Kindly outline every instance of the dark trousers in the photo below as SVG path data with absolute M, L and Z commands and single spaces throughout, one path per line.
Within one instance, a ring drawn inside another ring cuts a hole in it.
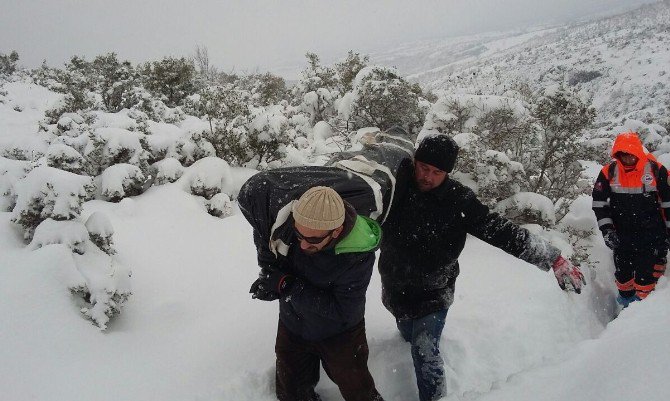
M 444 363 L 439 350 L 439 343 L 448 310 L 444 309 L 416 319 L 396 319 L 397 326 L 404 340 L 411 344 L 411 353 L 414 365 L 420 401 L 434 401 L 446 395 L 446 390 L 444 374 Z
M 642 252 L 615 252 L 614 256 L 615 270 L 615 279 L 620 296 L 624 298 L 629 298 L 636 295 L 640 299 L 644 299 L 652 291 L 653 291 L 658 280 L 665 272 L 667 260 L 665 250 L 658 251 L 649 249 Z
M 275 350 L 277 359 L 276 364 L 276 396 L 281 401 L 310 401 L 319 399 L 314 390 L 319 379 L 320 367 L 320 361 L 329 377 L 338 387 L 345 401 L 384 401 L 376 389 L 373 379 L 367 367 L 368 352 L 364 321 L 348 331 L 324 340 L 313 342 L 307 341 L 292 333 L 279 321 Z

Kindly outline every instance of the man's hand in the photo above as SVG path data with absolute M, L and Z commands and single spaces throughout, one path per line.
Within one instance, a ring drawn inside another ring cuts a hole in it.
M 610 228 L 603 233 L 604 243 L 605 241 L 606 246 L 612 250 L 616 250 L 620 245 L 620 241 L 618 235 L 615 230 Z
M 274 270 L 262 268 L 258 278 L 252 285 L 249 292 L 252 294 L 252 298 L 267 301 L 272 301 L 277 299 L 284 295 L 288 295 L 295 281 L 295 277 L 284 273 L 278 270 Z
M 555 276 L 561 289 L 570 291 L 574 291 L 579 294 L 581 291 L 582 285 L 586 284 L 584 277 L 578 266 L 572 264 L 561 256 L 559 256 L 554 262 L 552 266 Z
M 278 299 L 280 296 L 278 292 L 268 283 L 268 277 L 274 271 L 265 268 L 261 268 L 258 279 L 254 281 L 249 291 L 252 295 L 252 299 L 257 299 L 265 301 L 272 301 Z

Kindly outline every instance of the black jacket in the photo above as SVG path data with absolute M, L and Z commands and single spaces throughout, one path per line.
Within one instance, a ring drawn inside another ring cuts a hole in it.
M 613 161 L 603 167 L 595 183 L 592 195 L 593 199 L 593 209 L 600 229 L 604 234 L 607 230 L 615 229 L 620 240 L 620 247 L 615 251 L 624 253 L 637 252 L 656 252 L 663 255 L 667 250 L 667 217 L 670 213 L 670 186 L 668 182 L 668 172 L 666 168 L 654 160 L 649 160 L 641 163 L 641 167 L 631 172 L 625 172 L 619 161 Z M 644 168 L 650 171 L 645 173 Z M 649 180 L 645 185 L 644 180 Z
M 342 235 L 328 247 L 313 255 L 308 255 L 301 251 L 293 230 L 294 223 L 290 211 L 291 202 L 296 199 L 313 184 L 304 179 L 298 184 L 300 176 L 310 177 L 310 172 L 327 171 L 322 168 L 302 169 L 284 169 L 260 173 L 250 178 L 242 187 L 238 201 L 243 214 L 253 228 L 259 267 L 283 271 L 299 278 L 298 288 L 293 290 L 290 295 L 280 300 L 280 320 L 290 331 L 308 341 L 322 340 L 350 329 L 363 320 L 365 308 L 366 292 L 372 273 L 378 243 L 365 251 L 352 251 L 340 252 L 338 247 L 362 219 L 371 226 L 375 226 L 379 237 L 379 225 L 371 220 L 358 216 L 356 210 L 345 201 L 347 211 Z M 333 187 L 341 194 L 353 190 L 355 194 L 359 193 L 356 181 L 340 180 Z
M 449 178 L 439 187 L 424 193 L 420 192 L 414 184 L 412 163 L 407 163 L 399 174 L 396 193 L 389 217 L 383 226 L 384 234 L 382 240 L 379 266 L 383 287 L 382 300 L 387 309 L 398 319 L 417 318 L 450 306 L 453 301 L 455 282 L 459 272 L 458 258 L 464 247 L 468 233 L 515 256 L 534 264 L 547 271 L 560 252 L 555 248 L 526 230 L 490 211 L 476 197 L 472 190 L 456 181 Z

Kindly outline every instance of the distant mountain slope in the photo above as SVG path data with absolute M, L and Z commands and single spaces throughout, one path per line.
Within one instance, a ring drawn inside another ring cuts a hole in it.
M 395 65 L 423 85 L 439 93 L 469 93 L 502 94 L 511 89 L 518 88 L 520 83 L 527 83 L 532 90 L 550 87 L 560 83 L 576 88 L 586 98 L 591 99 L 598 112 L 597 120 L 604 124 L 618 122 L 630 118 L 667 125 L 670 105 L 670 0 L 644 6 L 629 12 L 595 21 L 548 29 L 480 35 L 404 46 L 389 53 L 374 55 L 374 62 Z M 414 64 L 401 63 L 409 59 L 415 59 Z

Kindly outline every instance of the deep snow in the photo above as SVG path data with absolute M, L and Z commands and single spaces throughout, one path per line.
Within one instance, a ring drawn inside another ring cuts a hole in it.
M 182 190 L 177 184 L 167 184 L 116 204 L 99 201 L 87 202 L 82 218 L 100 210 L 106 213 L 114 228 L 119 260 L 133 269 L 133 295 L 121 314 L 102 332 L 79 314 L 76 299 L 67 292 L 68 273 L 74 268 L 70 251 L 61 245 L 50 245 L 32 252 L 23 247 L 21 235 L 9 221 L 10 213 L 0 213 L 0 291 L 4 298 L 0 306 L 0 361 L 0 386 L 3 400 L 249 400 L 272 400 L 274 345 L 278 305 L 251 299 L 247 291 L 257 272 L 250 228 L 239 212 L 223 220 L 207 215 L 203 202 Z M 604 259 L 597 269 L 586 268 L 589 285 L 581 295 L 560 291 L 552 275 L 518 260 L 471 237 L 461 258 L 462 272 L 457 284 L 456 300 L 449 313 L 441 345 L 445 353 L 448 376 L 448 400 L 529 400 L 534 399 L 623 400 L 642 395 L 645 400 L 666 400 L 670 395 L 670 386 L 663 378 L 670 356 L 670 290 L 664 277 L 657 291 L 644 302 L 633 305 L 612 322 L 614 292 L 609 255 L 599 244 Z M 375 274 L 368 293 L 366 320 L 371 353 L 369 365 L 381 393 L 388 400 L 410 400 L 416 397 L 409 347 L 401 341 L 390 314 L 381 307 L 379 277 Z M 342 399 L 333 384 L 323 375 L 318 390 L 326 401 Z

